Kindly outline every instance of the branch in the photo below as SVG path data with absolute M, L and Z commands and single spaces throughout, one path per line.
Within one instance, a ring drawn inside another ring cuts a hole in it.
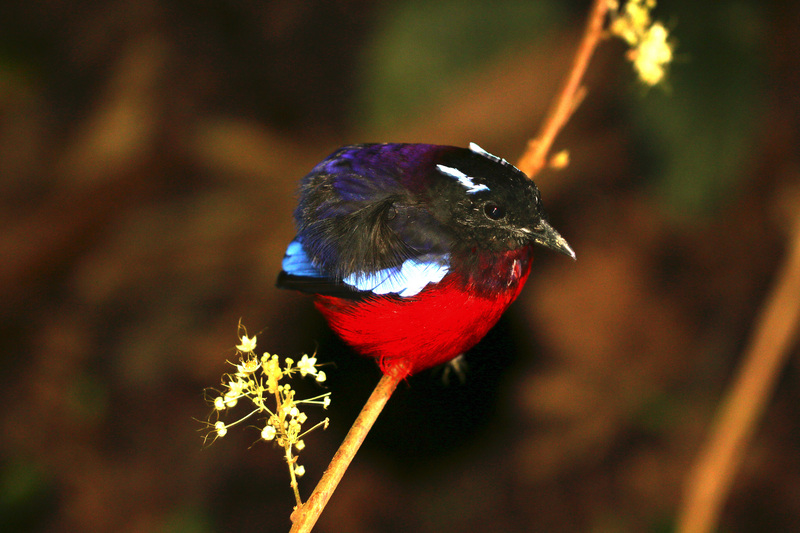
M 603 31 L 605 20 L 609 7 L 609 0 L 595 0 L 591 11 L 589 15 L 583 37 L 575 56 L 570 72 L 559 94 L 549 109 L 547 117 L 536 137 L 530 140 L 526 151 L 518 162 L 517 167 L 532 178 L 545 166 L 547 156 L 555 138 L 570 118 L 584 97 L 586 90 L 582 84 L 582 80 L 594 51 L 603 35 Z
M 728 391 L 717 414 L 708 439 L 686 481 L 684 501 L 679 516 L 677 531 L 681 533 L 705 533 L 715 530 L 722 507 L 730 490 L 733 479 L 742 461 L 757 424 L 760 420 L 782 369 L 786 363 L 792 344 L 796 338 L 800 319 L 800 217 L 794 225 L 790 250 L 760 316 L 735 380 Z
M 327 503 L 377 418 L 398 384 L 408 374 L 395 367 L 395 371 L 384 375 L 367 401 L 344 440 L 337 451 L 322 478 L 305 504 L 295 510 L 292 516 L 293 525 L 289 533 L 307 533 L 312 529 Z

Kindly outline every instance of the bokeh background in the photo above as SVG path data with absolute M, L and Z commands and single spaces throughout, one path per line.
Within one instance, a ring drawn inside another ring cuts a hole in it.
M 0 336 L 3 402 L 0 447 L 0 528 L 4 531 L 188 532 L 288 531 L 293 500 L 280 450 L 261 442 L 255 430 L 234 431 L 211 446 L 203 447 L 204 388 L 217 385 L 232 356 L 240 317 L 264 350 L 294 357 L 315 351 L 328 366 L 331 427 L 308 436 L 301 490 L 307 496 L 380 375 L 373 362 L 356 357 L 329 332 L 308 298 L 273 287 L 285 246 L 292 236 L 296 183 L 313 165 L 340 145 L 356 142 L 401 141 L 465 145 L 471 140 L 513 162 L 534 135 L 571 59 L 590 2 L 557 0 L 241 1 L 120 0 L 82 1 L 10 0 L 0 6 Z M 800 11 L 794 1 L 662 1 L 655 13 L 671 30 L 678 48 L 667 86 L 647 91 L 635 81 L 620 41 L 602 44 L 587 75 L 589 95 L 555 145 L 573 154 L 569 168 L 537 177 L 551 221 L 576 249 L 578 262 L 541 250 L 527 288 L 500 323 L 469 356 L 466 381 L 444 383 L 441 369 L 411 378 L 393 397 L 318 524 L 318 532 L 548 531 L 667 532 L 674 526 L 683 484 L 785 252 L 791 208 L 785 207 L 800 181 Z M 796 359 L 785 370 L 724 509 L 721 532 L 795 531 L 800 521 L 800 387 Z

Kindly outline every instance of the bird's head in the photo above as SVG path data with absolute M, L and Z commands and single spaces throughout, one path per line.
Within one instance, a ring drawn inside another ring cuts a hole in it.
M 433 163 L 428 203 L 432 216 L 451 231 L 456 242 L 466 247 L 496 251 L 513 250 L 532 243 L 539 244 L 574 258 L 575 254 L 564 238 L 549 224 L 541 204 L 540 193 L 533 181 L 510 163 L 485 151 L 473 143 L 469 149 L 448 147 L 440 152 Z

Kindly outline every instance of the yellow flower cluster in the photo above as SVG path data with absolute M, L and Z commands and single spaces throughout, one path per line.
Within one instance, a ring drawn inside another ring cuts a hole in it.
M 611 17 L 610 32 L 626 41 L 631 47 L 628 57 L 642 82 L 648 85 L 653 86 L 661 82 L 666 74 L 666 69 L 673 58 L 673 45 L 668 41 L 669 35 L 667 30 L 661 22 L 652 23 L 650 12 L 656 5 L 656 0 L 628 0 L 625 4 L 624 9 L 620 10 L 616 0 L 609 0 L 611 7 Z
M 265 353 L 260 357 L 255 354 L 256 336 L 250 338 L 246 334 L 241 336 L 240 343 L 236 348 L 240 358 L 239 364 L 234 364 L 236 372 L 223 375 L 222 390 L 211 401 L 218 417 L 225 411 L 234 407 L 241 401 L 247 401 L 249 412 L 231 423 L 220 420 L 208 424 L 211 429 L 207 437 L 220 438 L 225 436 L 230 428 L 258 415 L 264 416 L 258 426 L 261 438 L 266 441 L 274 441 L 284 449 L 296 498 L 299 506 L 300 502 L 296 478 L 304 474 L 305 468 L 298 464 L 296 453 L 305 447 L 303 437 L 319 426 L 328 427 L 328 418 L 308 429 L 302 429 L 308 418 L 301 408 L 307 405 L 319 405 L 327 409 L 331 401 L 329 392 L 309 399 L 296 399 L 295 392 L 288 383 L 280 383 L 285 379 L 289 379 L 298 372 L 302 377 L 311 376 L 321 383 L 326 379 L 325 373 L 318 369 L 317 358 L 303 355 L 298 363 L 290 358 L 285 358 L 282 365 L 279 356 Z

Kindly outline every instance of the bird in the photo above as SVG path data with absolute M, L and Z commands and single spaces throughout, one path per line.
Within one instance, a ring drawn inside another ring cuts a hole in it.
M 565 239 L 549 224 L 536 183 L 513 165 L 470 142 L 468 148 L 429 144 L 397 143 L 373 143 L 342 146 L 314 167 L 300 182 L 298 205 L 294 213 L 297 234 L 287 247 L 276 286 L 315 295 L 315 304 L 333 330 L 359 354 L 375 358 L 383 373 L 401 379 L 452 360 L 466 352 L 485 336 L 520 293 L 530 273 L 534 246 L 540 245 L 575 259 L 575 253 Z

